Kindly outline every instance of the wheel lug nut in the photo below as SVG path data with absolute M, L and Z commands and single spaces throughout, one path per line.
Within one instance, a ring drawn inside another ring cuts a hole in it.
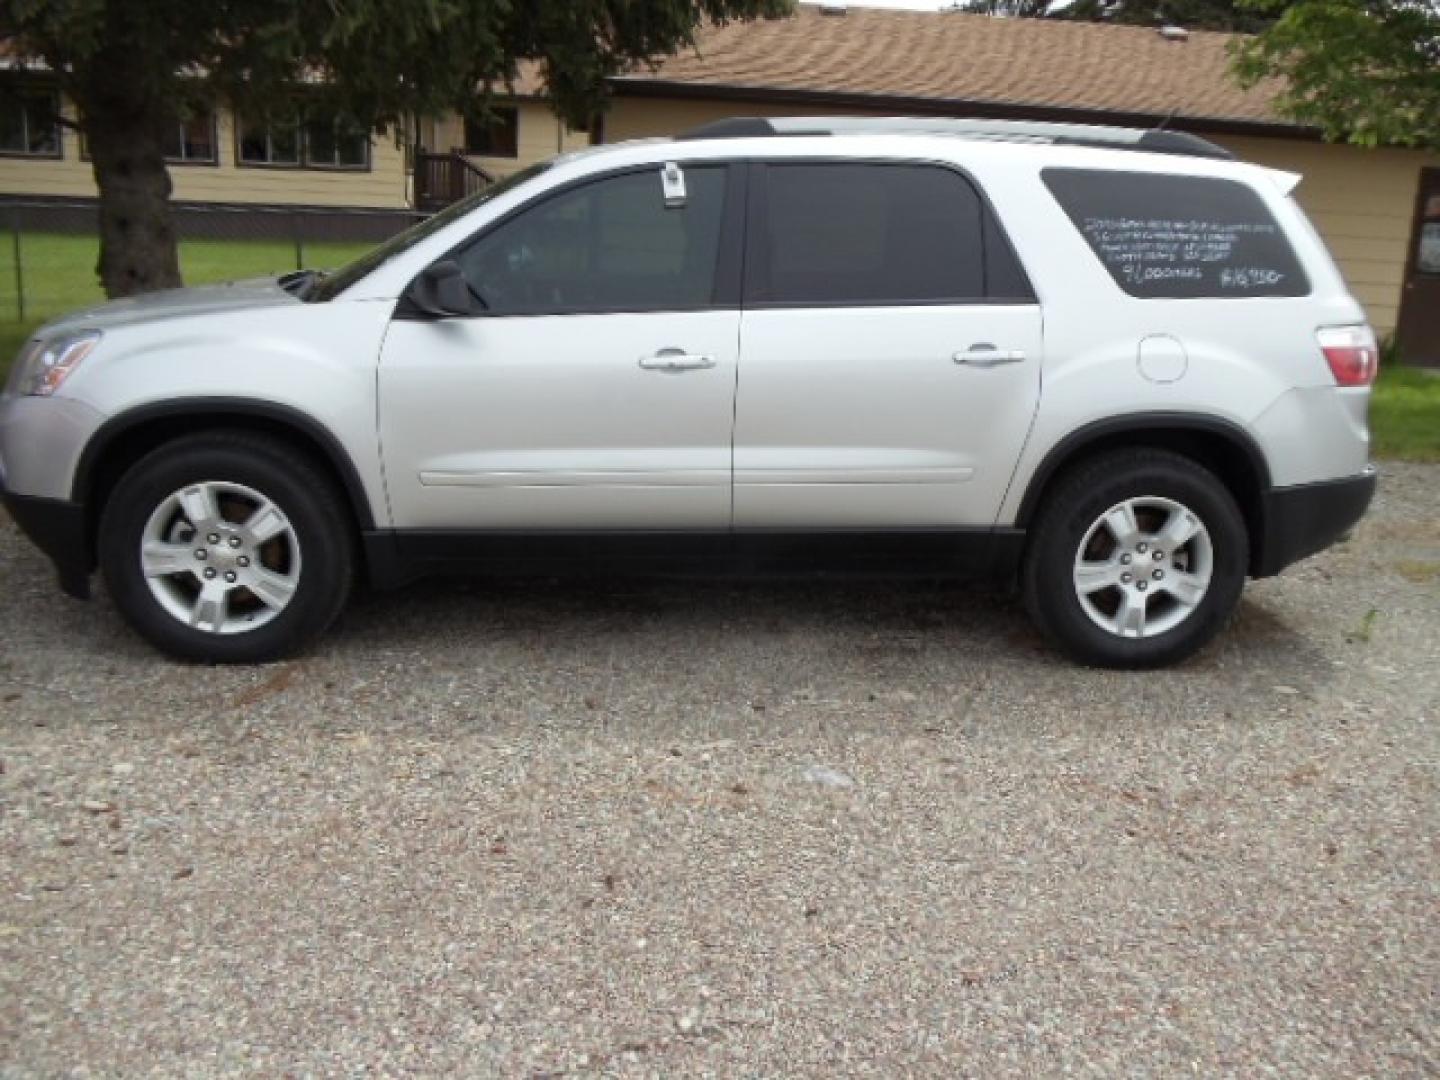
M 1137 583 L 1137 587 L 1139 591 L 1145 591 L 1148 587 L 1148 583 L 1142 580 Z
M 1143 542 L 1136 544 L 1136 551 L 1142 554 L 1147 551 L 1147 544 Z
M 210 533 L 207 539 L 210 544 L 218 544 L 220 541 L 220 537 L 218 533 Z
M 1133 575 L 1129 573 L 1123 573 L 1121 576 L 1121 582 L 1129 584 L 1133 579 Z
M 217 571 L 212 567 L 207 567 L 204 572 L 204 577 L 207 579 L 212 579 L 216 577 Z
M 235 548 L 240 547 L 242 542 L 240 538 L 236 536 L 231 536 L 228 541 L 230 547 Z M 1159 557 L 1158 552 L 1156 557 Z
M 203 549 L 195 549 L 194 555 L 197 560 L 205 560 L 207 557 L 207 552 Z
M 241 568 L 250 566 L 250 559 L 245 556 L 240 556 L 237 560 L 237 563 Z
M 1120 562 L 1124 565 L 1129 565 L 1132 561 L 1132 556 L 1128 554 L 1123 554 L 1120 559 Z
M 1153 573 L 1154 579 L 1158 580 L 1163 579 L 1164 575 L 1164 570 L 1156 569 Z
M 1156 550 L 1153 554 L 1154 561 L 1162 561 L 1165 557 L 1164 552 L 1160 550 Z
M 237 579 L 237 574 L 233 571 L 227 571 L 224 576 L 225 580 L 229 583 L 234 583 Z

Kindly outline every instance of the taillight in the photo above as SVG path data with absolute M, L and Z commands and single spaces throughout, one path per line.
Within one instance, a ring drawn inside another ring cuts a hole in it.
M 1378 346 L 1373 332 L 1367 325 L 1323 328 L 1317 330 L 1317 339 L 1338 384 L 1343 387 L 1367 386 L 1373 382 L 1378 369 Z

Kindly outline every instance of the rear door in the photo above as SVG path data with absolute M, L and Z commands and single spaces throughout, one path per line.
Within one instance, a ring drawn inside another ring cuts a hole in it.
M 966 176 L 938 164 L 809 161 L 754 165 L 736 406 L 734 520 L 737 528 L 989 527 L 994 523 L 1038 402 L 1042 353 L 1041 310 L 992 213 Z

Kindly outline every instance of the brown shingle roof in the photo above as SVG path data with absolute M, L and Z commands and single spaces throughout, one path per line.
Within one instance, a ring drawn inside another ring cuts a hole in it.
M 1192 30 L 1184 40 L 1168 40 L 1152 28 L 851 7 L 845 15 L 827 15 L 808 3 L 789 19 L 704 27 L 694 49 L 666 60 L 655 71 L 641 70 L 615 81 L 620 89 L 648 83 L 677 83 L 695 87 L 740 88 L 889 97 L 925 101 L 1071 109 L 1259 123 L 1284 123 L 1270 106 L 1275 83 L 1243 91 L 1229 75 L 1227 47 L 1236 35 Z

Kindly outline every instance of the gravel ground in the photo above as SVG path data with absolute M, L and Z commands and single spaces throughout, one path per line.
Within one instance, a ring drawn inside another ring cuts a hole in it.
M 41 558 L 0 522 L 0 1072 L 8 1074 L 472 1074 L 1425 1076 L 1440 1073 L 1440 818 L 1436 801 L 1440 706 L 1440 466 L 1389 467 L 1378 506 L 1352 542 L 1249 590 L 1233 628 L 1183 669 L 1144 675 L 1080 671 L 1046 652 L 1008 597 L 924 586 L 432 585 L 358 601 L 315 655 L 259 670 L 180 666 L 157 657 L 124 630 L 109 605 L 60 599 Z

